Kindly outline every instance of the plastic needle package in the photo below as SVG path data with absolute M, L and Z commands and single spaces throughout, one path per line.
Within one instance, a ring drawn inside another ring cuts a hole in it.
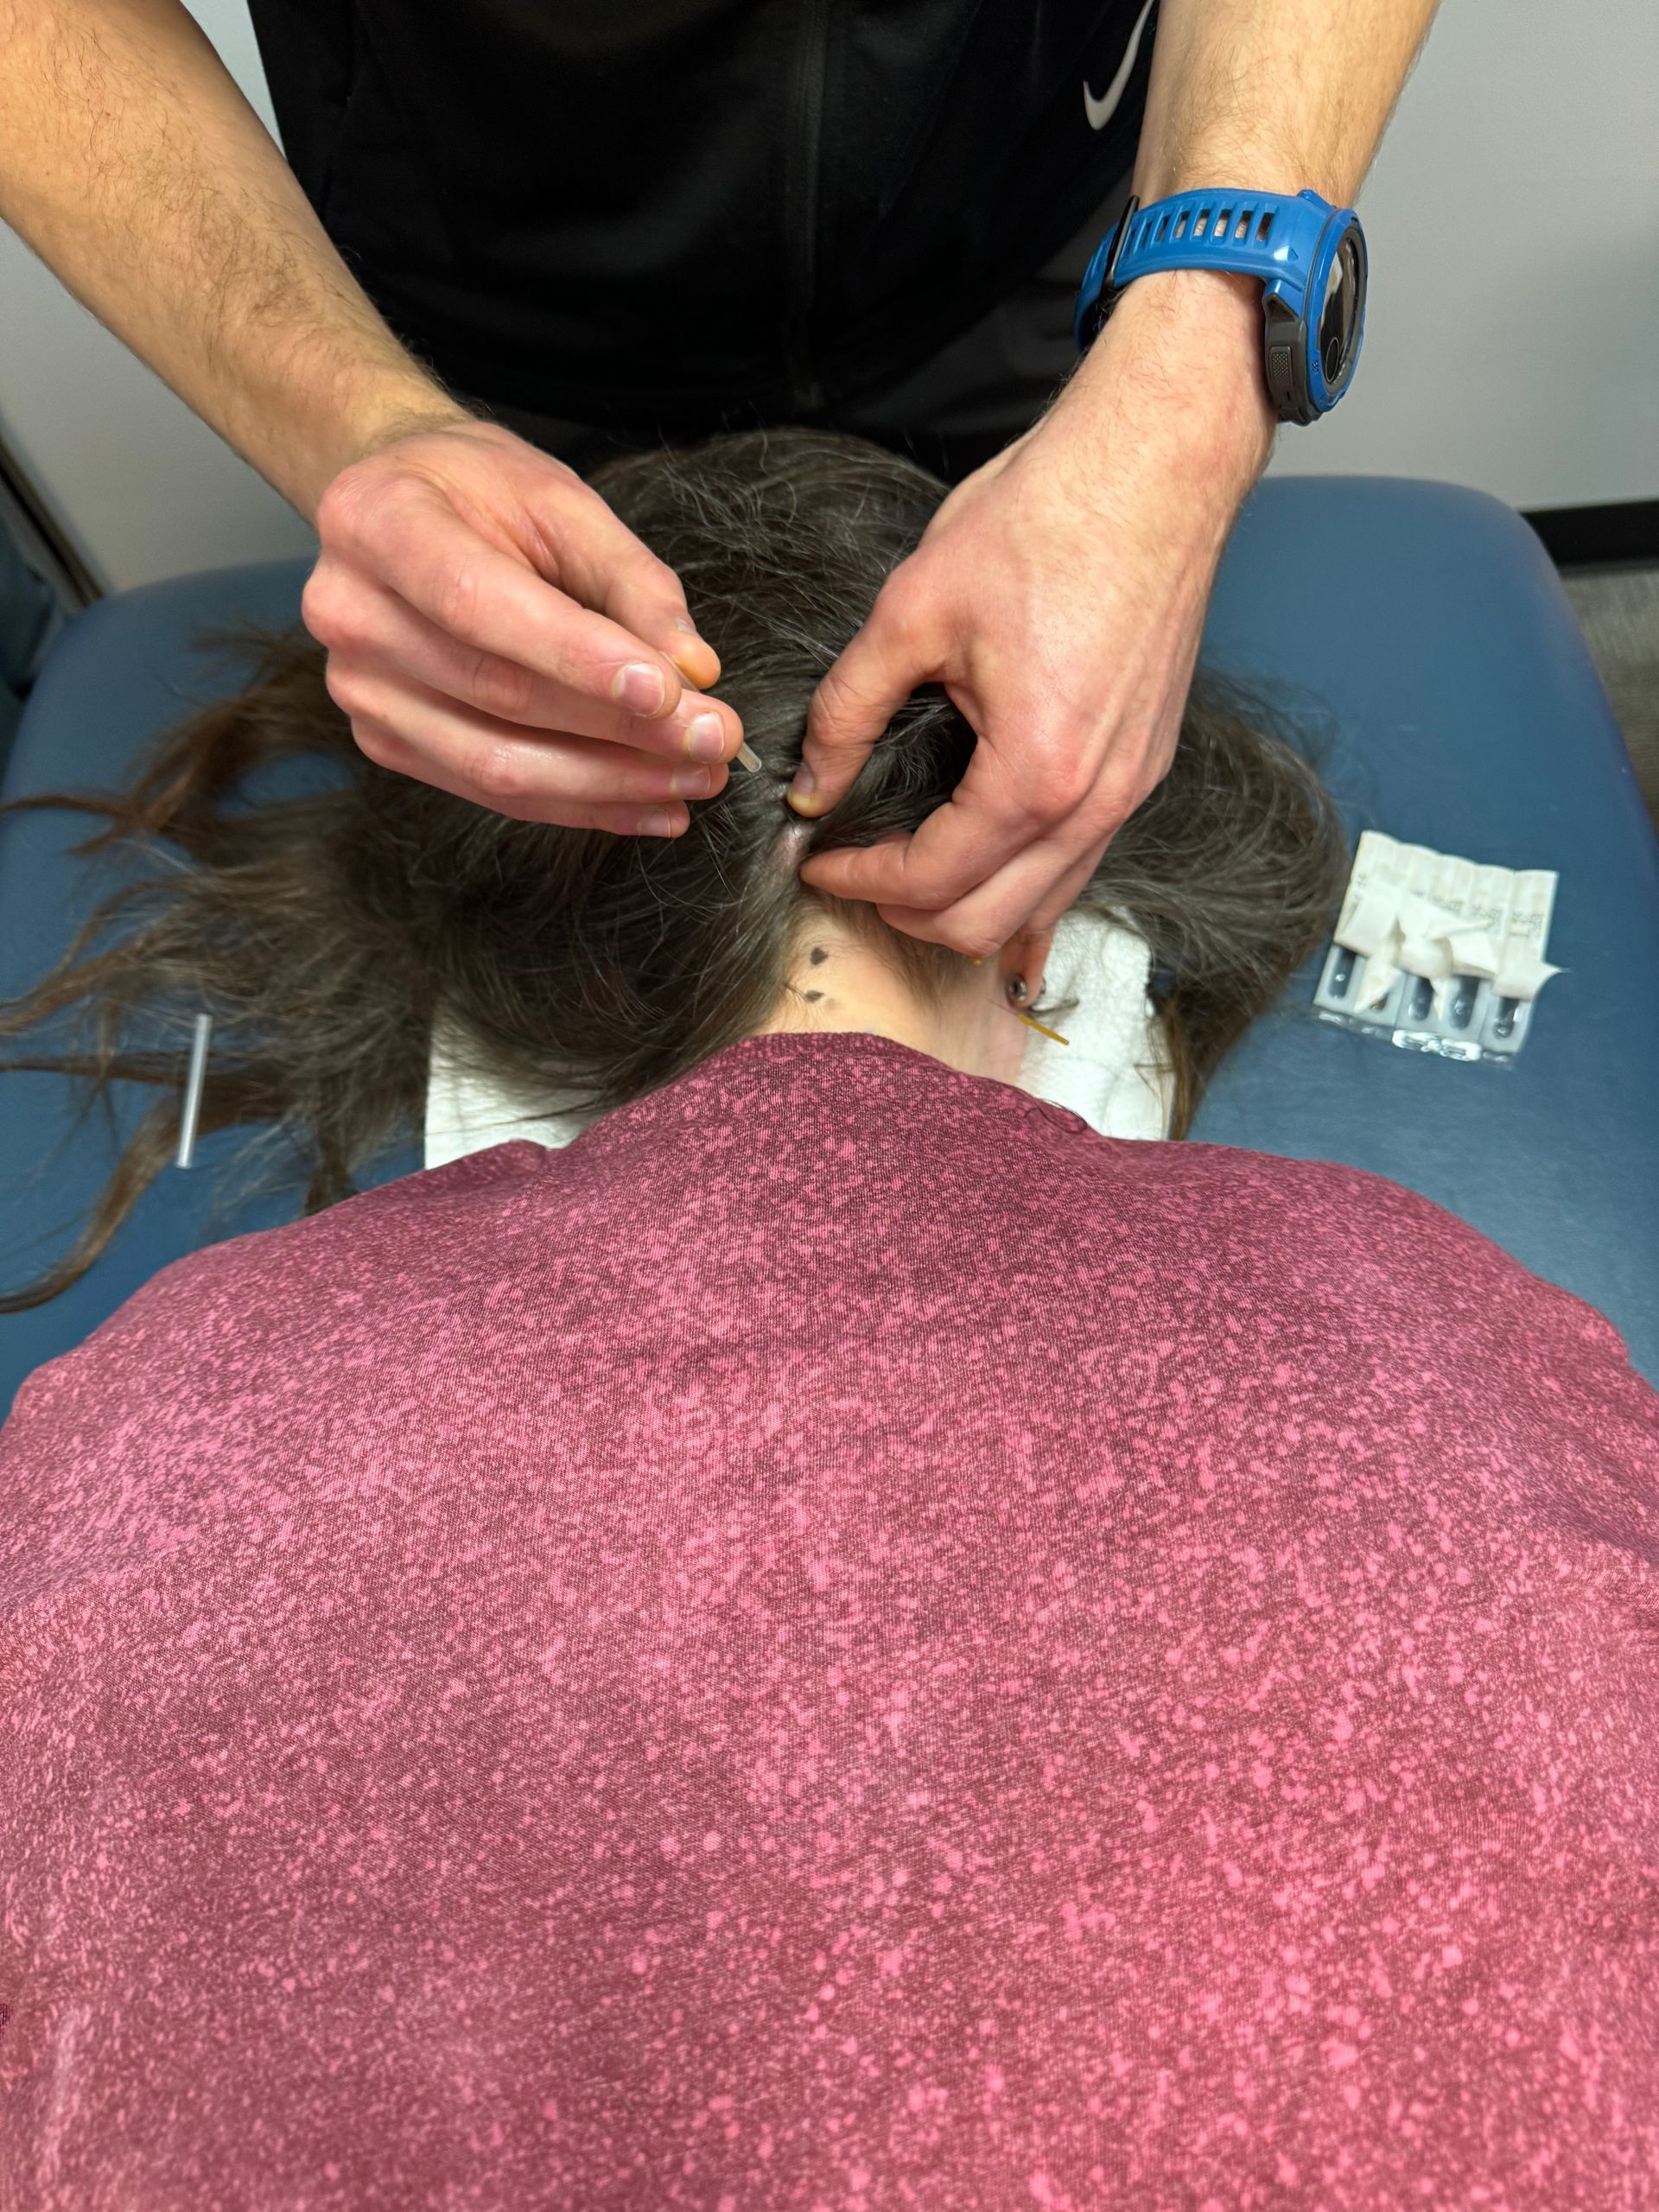
M 1484 867 L 1368 831 L 1362 834 L 1348 888 L 1313 1003 L 1319 1019 L 1412 1050 L 1457 1059 L 1510 1064 L 1526 1039 L 1537 994 L 1557 969 L 1543 959 L 1558 879 L 1555 873 Z

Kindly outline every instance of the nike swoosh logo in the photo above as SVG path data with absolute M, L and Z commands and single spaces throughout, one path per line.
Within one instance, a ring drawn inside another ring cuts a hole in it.
M 1103 128 L 1117 109 L 1136 61 L 1141 41 L 1154 0 L 1147 0 L 1136 22 L 1120 68 L 1104 94 L 1097 98 L 1092 92 L 1085 78 L 1084 87 L 1084 99 L 1087 120 L 1091 130 L 1096 131 Z

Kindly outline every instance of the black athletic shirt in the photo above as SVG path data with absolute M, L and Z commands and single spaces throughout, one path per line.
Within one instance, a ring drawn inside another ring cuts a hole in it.
M 741 418 L 819 419 L 919 365 L 1043 266 L 1134 164 L 1157 13 L 1141 0 L 251 0 L 286 154 L 326 227 L 395 330 L 448 382 L 472 397 L 608 427 L 650 422 L 683 434 Z

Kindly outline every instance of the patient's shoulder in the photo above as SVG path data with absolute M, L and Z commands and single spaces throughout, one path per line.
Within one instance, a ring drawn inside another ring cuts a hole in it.
M 496 1246 L 504 1198 L 540 1171 L 548 1155 L 537 1145 L 517 1141 L 370 1190 L 304 1219 L 211 1244 L 160 1269 L 83 1342 L 27 1377 L 0 1432 L 0 1605 L 73 1559 L 76 1572 L 113 1560 L 138 1561 L 175 1542 L 178 1528 L 195 1525 L 232 1472 L 240 1501 L 305 1480 L 308 1428 L 373 1406 L 376 1393 L 425 1366 L 457 1288 Z
M 257 1362 L 264 1351 L 275 1352 L 292 1373 L 303 1352 L 322 1350 L 363 1308 L 409 1307 L 444 1294 L 461 1255 L 489 1236 L 488 1215 L 506 1190 L 539 1174 L 550 1155 L 539 1144 L 516 1140 L 366 1190 L 310 1216 L 207 1245 L 158 1269 L 78 1346 L 33 1371 L 16 1396 L 12 1419 L 39 1408 L 69 1387 L 109 1392 L 123 1383 L 162 1392 L 170 1375 L 183 1382 L 205 1361 Z
M 1345 1164 L 1189 1142 L 1145 1148 L 1163 1154 L 1171 1188 L 1182 1191 L 1186 1225 L 1224 1249 L 1235 1266 L 1241 1253 L 1256 1256 L 1291 1289 L 1303 1284 L 1365 1318 L 1379 1334 L 1414 1319 L 1421 1328 L 1504 1351 L 1527 1346 L 1537 1363 L 1561 1373 L 1589 1358 L 1624 1376 L 1653 1414 L 1659 1402 L 1628 1367 L 1628 1348 L 1615 1323 L 1586 1300 L 1538 1273 L 1477 1227 L 1432 1199 L 1388 1177 Z
M 384 1268 L 389 1245 L 418 1255 L 421 1270 L 442 1269 L 445 1256 L 435 1236 L 464 1235 L 467 1217 L 487 1213 L 505 1190 L 538 1175 L 550 1155 L 542 1146 L 522 1139 L 463 1156 L 437 1168 L 423 1169 L 372 1187 L 300 1219 L 208 1245 L 162 1269 L 137 1294 L 198 1292 L 222 1284 L 264 1281 L 276 1289 L 301 1276 L 349 1275 L 367 1267 Z

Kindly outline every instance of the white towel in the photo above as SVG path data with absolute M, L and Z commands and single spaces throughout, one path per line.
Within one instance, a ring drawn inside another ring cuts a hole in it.
M 1077 1000 L 1078 1004 L 1047 1023 L 1069 1040 L 1064 1047 L 1032 1031 L 1018 1085 L 1039 1098 L 1068 1108 L 1104 1136 L 1154 1140 L 1167 1137 L 1173 1103 L 1173 1080 L 1163 1045 L 1161 1027 L 1147 1001 L 1151 955 L 1144 939 L 1121 924 L 1073 909 L 1058 921 L 1043 979 L 1044 1001 Z
M 1019 1088 L 1073 1111 L 1104 1136 L 1159 1140 L 1167 1135 L 1173 1091 L 1157 1021 L 1147 1000 L 1150 956 L 1144 940 L 1122 925 L 1074 910 L 1058 923 L 1044 978 L 1044 1001 L 1077 1000 L 1077 1005 L 1049 1023 L 1070 1041 L 1063 1046 L 1029 1029 Z M 533 1094 L 474 1064 L 452 1030 L 436 1024 L 429 1057 L 423 1162 L 429 1169 L 518 1137 L 555 1148 L 569 1144 L 594 1116 L 560 1108 L 557 1095 L 541 1088 Z

